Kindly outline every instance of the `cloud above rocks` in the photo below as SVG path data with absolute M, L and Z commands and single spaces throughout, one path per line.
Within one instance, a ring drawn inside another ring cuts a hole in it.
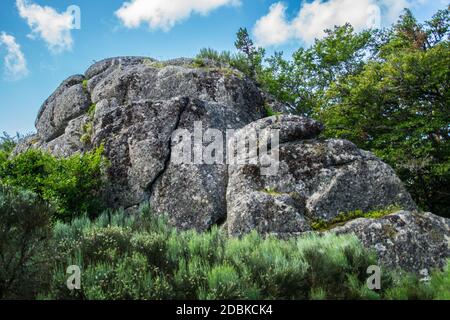
M 309 44 L 313 42 L 315 38 L 320 38 L 324 36 L 324 30 L 332 28 L 337 25 L 342 25 L 350 22 L 357 31 L 372 27 L 386 26 L 396 21 L 404 8 L 410 7 L 417 4 L 422 4 L 428 0 L 331 0 L 327 1 L 321 0 L 313 0 L 315 1 L 303 3 L 295 17 L 289 20 L 286 13 L 288 8 L 286 4 L 282 2 L 277 2 L 270 7 L 268 13 L 257 21 L 253 29 L 253 33 L 258 44 L 262 46 L 268 46 L 281 45 L 291 40 L 299 40 Z
M 4 32 L 0 32 L 0 47 L 6 47 L 7 54 L 4 58 L 4 75 L 6 80 L 16 81 L 21 79 L 28 75 L 29 72 L 27 66 L 27 62 L 19 44 L 16 41 L 15 37 Z
M 40 38 L 45 41 L 50 51 L 54 53 L 60 53 L 64 51 L 71 50 L 73 45 L 73 39 L 71 33 L 73 26 L 73 17 L 70 12 L 65 12 L 59 13 L 54 8 L 47 6 L 41 6 L 27 0 L 16 0 L 16 5 L 20 15 L 27 23 L 31 30 L 31 34 L 29 36 L 34 39 L 36 38 Z
M 241 0 L 130 0 L 129 2 L 125 2 L 120 9 L 115 12 L 116 15 L 124 25 L 129 28 L 136 28 L 143 24 L 147 24 L 152 29 L 159 29 L 167 31 L 174 27 L 176 24 L 187 19 L 193 14 L 205 15 L 223 6 L 240 6 Z

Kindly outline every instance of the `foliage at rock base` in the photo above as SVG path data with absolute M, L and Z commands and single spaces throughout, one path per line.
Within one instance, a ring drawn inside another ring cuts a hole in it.
M 94 221 L 85 216 L 74 219 L 71 223 L 58 222 L 53 225 L 49 222 L 53 211 L 34 194 L 3 187 L 0 191 L 1 246 L 0 255 L 0 298 L 43 299 L 219 299 L 448 299 L 450 273 L 448 267 L 442 272 L 436 272 L 429 282 L 422 282 L 416 275 L 382 268 L 382 289 L 378 291 L 368 290 L 366 283 L 368 266 L 377 264 L 375 255 L 364 248 L 355 236 L 338 236 L 331 234 L 320 236 L 310 235 L 288 240 L 281 240 L 271 236 L 263 237 L 254 232 L 242 238 L 230 238 L 215 226 L 210 232 L 178 231 L 167 225 L 165 217 L 155 217 L 148 206 L 143 206 L 136 215 L 130 216 L 123 212 L 106 212 Z M 82 290 L 69 291 L 66 285 L 68 276 L 65 271 L 69 265 L 77 265 L 81 267 Z M 1 264 L 13 257 L 13 264 L 6 266 Z
M 382 291 L 368 291 L 366 283 L 368 266 L 377 264 L 375 255 L 364 248 L 355 236 L 311 235 L 288 240 L 281 240 L 270 236 L 263 237 L 254 232 L 241 238 L 229 238 L 216 227 L 204 234 L 193 231 L 177 231 L 166 224 L 164 217 L 155 218 L 148 206 L 143 206 L 138 216 L 126 216 L 123 212 L 104 214 L 95 221 L 84 218 L 75 219 L 71 224 L 57 223 L 54 238 L 57 256 L 50 292 L 41 297 L 63 299 L 312 299 L 320 297 L 328 299 L 443 298 L 448 287 L 447 273 L 437 273 L 430 284 L 422 284 L 416 276 L 382 270 Z M 83 278 L 82 291 L 70 293 L 65 286 L 65 268 L 68 263 L 79 265 L 82 270 Z
M 32 149 L 13 157 L 7 155 L 3 159 L 0 153 L 0 182 L 5 185 L 13 186 L 34 192 L 43 200 L 51 204 L 55 210 L 54 218 L 69 221 L 72 217 L 88 213 L 93 217 L 101 212 L 104 208 L 102 197 L 102 191 L 105 185 L 104 172 L 108 165 L 108 161 L 103 157 L 103 148 L 101 147 L 93 151 L 81 154 L 76 154 L 68 158 L 57 158 L 43 151 Z

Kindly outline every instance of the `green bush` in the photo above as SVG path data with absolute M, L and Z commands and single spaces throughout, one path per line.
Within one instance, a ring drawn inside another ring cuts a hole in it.
M 1 167 L 2 163 L 6 162 L 14 149 L 18 141 L 23 138 L 19 133 L 15 136 L 11 136 L 5 132 L 3 132 L 3 133 L 0 137 L 0 165 Z
M 231 67 L 242 72 L 245 75 L 250 78 L 254 77 L 252 69 L 252 65 L 248 58 L 244 54 L 240 52 L 236 53 L 232 53 L 228 51 L 224 51 L 220 52 L 210 48 L 205 48 L 200 50 L 199 54 L 195 57 L 194 62 L 194 67 L 203 67 L 206 65 L 204 60 L 211 60 L 219 64 L 222 68 L 226 68 Z
M 101 195 L 104 185 L 104 171 L 107 165 L 107 161 L 103 156 L 103 148 L 101 147 L 96 150 L 82 154 L 76 154 L 68 158 L 57 158 L 43 151 L 31 149 L 12 158 L 0 162 L 0 181 L 4 184 L 29 190 L 37 194 L 42 199 L 51 203 L 55 210 L 55 217 L 69 222 L 72 217 L 87 213 L 93 218 L 104 209 Z
M 442 300 L 450 300 L 450 260 L 448 260 L 445 268 L 443 272 L 437 272 L 433 275 L 430 283 L 431 289 L 433 293 L 435 299 Z
M 11 152 L 15 146 L 16 145 L 17 137 L 13 137 L 8 134 L 5 132 L 4 131 L 1 137 L 0 135 L 0 150 L 3 151 L 7 152 Z
M 50 218 L 52 214 L 51 208 L 34 194 L 28 191 L 23 191 L 13 188 L 0 185 L 0 299 L 33 299 L 39 290 L 43 290 L 49 281 L 49 261 L 48 252 L 50 252 L 48 245 L 51 237 L 51 231 Z
M 429 284 L 422 284 L 416 276 L 384 272 L 382 278 L 382 291 L 370 291 L 366 284 L 368 266 L 377 264 L 374 254 L 366 250 L 355 236 L 338 236 L 330 234 L 321 236 L 310 235 L 295 239 L 283 240 L 272 237 L 262 237 L 254 232 L 242 238 L 228 238 L 217 228 L 202 234 L 192 231 L 177 231 L 167 225 L 164 218 L 152 217 L 147 206 L 141 210 L 141 214 L 133 217 L 121 212 L 113 214 L 105 213 L 94 221 L 84 218 L 78 218 L 68 225 L 61 222 L 55 224 L 53 250 L 54 264 L 50 289 L 41 296 L 50 299 L 380 299 L 445 298 L 448 290 L 448 273 L 437 273 Z M 80 265 L 82 272 L 82 290 L 71 292 L 65 287 L 66 267 L 73 264 Z
M 51 207 L 31 192 L 2 187 L 0 193 L 0 298 L 41 299 L 88 299 L 93 300 L 152 299 L 325 299 L 449 299 L 450 271 L 448 265 L 444 272 L 436 272 L 429 282 L 420 281 L 416 276 L 399 272 L 383 271 L 381 291 L 370 291 L 366 284 L 368 266 L 376 264 L 376 256 L 366 250 L 355 236 L 338 236 L 330 234 L 321 236 L 309 235 L 295 239 L 283 240 L 272 237 L 262 237 L 255 232 L 241 238 L 228 238 L 217 228 L 202 234 L 192 231 L 178 231 L 168 226 L 164 217 L 153 217 L 147 205 L 143 207 L 139 215 L 130 216 L 121 211 L 115 213 L 106 212 L 94 221 L 85 216 L 74 219 L 71 223 L 56 222 L 53 227 L 50 219 L 52 212 Z M 67 277 L 66 268 L 71 265 L 79 265 L 82 271 L 82 290 L 69 291 L 66 286 Z
M 399 300 L 410 299 L 422 300 L 427 299 L 446 300 L 450 300 L 450 261 L 449 259 L 443 272 L 434 272 L 428 284 L 411 275 L 398 276 L 394 279 L 395 285 L 386 291 L 386 298 Z

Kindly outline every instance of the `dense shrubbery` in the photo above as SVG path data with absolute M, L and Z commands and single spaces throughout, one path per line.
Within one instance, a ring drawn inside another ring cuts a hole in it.
M 193 231 L 178 232 L 171 228 L 161 219 L 152 218 L 147 206 L 139 218 L 126 217 L 122 214 L 109 216 L 105 214 L 94 222 L 84 219 L 76 219 L 70 225 L 58 223 L 55 227 L 55 245 L 57 256 L 57 266 L 54 276 L 55 281 L 50 298 L 71 298 L 65 284 L 65 269 L 68 263 L 80 265 L 83 271 L 83 290 L 76 296 L 91 299 L 270 299 L 309 299 L 313 293 L 322 292 L 329 298 L 343 298 L 360 297 L 365 280 L 367 266 L 377 263 L 374 256 L 365 251 L 355 237 L 326 236 L 322 238 L 310 237 L 300 240 L 283 241 L 272 238 L 263 239 L 255 233 L 240 239 L 227 239 L 216 227 L 209 233 L 199 234 Z
M 272 237 L 264 238 L 255 233 L 246 236 L 241 239 L 230 239 L 217 228 L 202 234 L 191 231 L 180 232 L 168 226 L 164 218 L 153 216 L 148 206 L 142 207 L 139 214 L 130 217 L 123 212 L 106 212 L 95 220 L 84 217 L 75 218 L 71 223 L 58 222 L 50 224 L 51 208 L 31 192 L 2 187 L 0 193 L 0 298 L 79 299 L 381 299 L 447 299 L 450 286 L 450 269 L 435 274 L 430 283 L 421 283 L 416 276 L 384 271 L 382 279 L 382 291 L 376 292 L 367 289 L 366 283 L 368 266 L 377 264 L 375 256 L 362 247 L 356 237 L 328 235 L 320 237 L 312 236 L 288 240 L 280 240 Z M 69 265 L 79 265 L 82 271 L 82 290 L 69 291 L 66 286 L 68 276 L 65 271 Z
M 104 170 L 107 165 L 107 160 L 102 156 L 103 148 L 82 154 L 77 154 L 67 158 L 58 158 L 39 150 L 32 149 L 13 157 L 9 157 L 10 148 L 0 151 L 0 180 L 2 184 L 13 186 L 32 191 L 55 208 L 55 218 L 69 221 L 73 217 L 88 213 L 93 217 L 101 212 L 104 208 L 102 198 L 102 192 L 104 185 Z
M 322 237 L 310 236 L 285 241 L 270 237 L 264 239 L 255 232 L 240 239 L 230 239 L 217 228 L 207 233 L 200 234 L 193 231 L 180 232 L 167 226 L 163 218 L 153 218 L 149 206 L 144 206 L 138 216 L 130 217 L 121 212 L 113 214 L 105 213 L 95 221 L 84 218 L 75 219 L 71 224 L 58 223 L 54 229 L 55 268 L 50 292 L 40 297 L 56 299 L 269 299 L 323 299 L 444 298 L 448 288 L 448 274 L 437 274 L 431 284 L 423 284 L 414 276 L 400 276 L 385 272 L 382 281 L 383 292 L 368 291 L 366 283 L 368 266 L 377 264 L 375 256 L 362 247 L 356 237 L 328 235 Z M 65 287 L 66 267 L 72 264 L 79 265 L 83 271 L 82 291 L 72 293 Z
M 48 245 L 52 234 L 50 220 L 52 212 L 48 205 L 33 193 L 0 185 L 0 299 L 9 298 L 32 299 L 49 281 L 49 265 L 47 255 L 50 251 Z
M 322 99 L 325 108 L 317 109 L 317 117 L 322 120 L 327 128 L 326 136 L 350 139 L 364 149 L 371 150 L 388 163 L 392 165 L 411 193 L 416 202 L 423 208 L 442 215 L 450 217 L 450 195 L 446 189 L 450 182 L 450 135 L 449 131 L 450 115 L 450 43 L 448 39 L 448 10 L 444 22 L 447 31 L 435 36 L 434 29 L 420 26 L 408 11 L 391 32 L 389 39 L 378 48 L 375 57 L 367 62 L 361 70 L 332 83 Z
M 4 132 L 2 136 L 0 136 L 0 165 L 6 161 L 10 155 L 16 145 L 17 141 L 21 138 L 19 134 L 15 137 L 13 137 Z
M 219 52 L 210 48 L 201 49 L 199 53 L 196 57 L 196 64 L 201 67 L 203 63 L 203 59 L 212 60 L 217 62 L 223 65 L 232 67 L 240 71 L 248 77 L 259 82 L 260 82 L 258 78 L 264 70 L 262 64 L 265 52 L 264 49 L 255 47 L 252 40 L 250 38 L 246 29 L 241 28 L 237 34 L 237 38 L 235 45 L 239 52 L 237 53 L 233 53 L 226 51 Z

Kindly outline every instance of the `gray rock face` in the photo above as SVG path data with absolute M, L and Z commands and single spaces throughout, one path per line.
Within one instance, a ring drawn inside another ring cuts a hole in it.
M 63 134 L 70 120 L 71 120 L 85 113 L 89 107 L 90 101 L 89 95 L 82 85 L 84 78 L 83 76 L 77 75 L 78 76 L 73 76 L 64 81 L 52 96 L 51 96 L 45 101 L 38 114 L 36 125 L 40 139 L 45 142 L 51 141 Z
M 231 235 L 239 235 L 254 229 L 264 233 L 287 234 L 296 234 L 310 230 L 309 221 L 318 219 L 330 220 L 339 214 L 359 210 L 366 212 L 392 205 L 397 205 L 408 210 L 415 210 L 416 206 L 398 178 L 390 167 L 370 153 L 359 150 L 352 142 L 341 140 L 321 140 L 313 139 L 321 132 L 321 125 L 312 120 L 293 116 L 285 116 L 263 119 L 240 130 L 237 135 L 245 135 L 250 129 L 262 130 L 268 128 L 280 129 L 279 159 L 280 163 L 278 174 L 271 176 L 261 176 L 260 166 L 252 164 L 236 165 L 229 165 L 229 181 L 227 193 L 228 205 L 228 228 Z
M 339 213 L 358 209 L 369 210 L 395 203 L 402 205 L 406 209 L 414 209 L 415 205 L 391 169 L 373 156 L 357 149 L 351 142 L 333 140 L 327 141 L 314 140 L 323 129 L 321 124 L 310 119 L 286 115 L 263 119 L 266 105 L 271 103 L 271 108 L 279 110 L 284 108 L 261 91 L 238 71 L 207 61 L 199 68 L 190 59 L 179 59 L 163 62 L 143 57 L 124 57 L 103 60 L 90 67 L 83 76 L 77 75 L 66 80 L 42 106 L 36 124 L 38 133 L 20 146 L 19 151 L 33 146 L 48 150 L 57 156 L 66 156 L 104 144 L 106 155 L 110 159 L 108 201 L 111 206 L 129 208 L 149 200 L 156 212 L 169 214 L 174 224 L 181 228 L 196 228 L 203 231 L 227 217 L 231 234 L 238 235 L 256 228 L 261 232 L 296 233 L 309 230 L 308 218 L 330 219 Z M 240 129 L 236 136 L 245 135 L 250 129 L 260 133 L 266 129 L 277 129 L 280 133 L 280 170 L 276 176 L 262 177 L 258 167 L 244 166 L 175 164 L 171 161 L 172 135 L 176 129 L 186 129 L 191 133 L 197 121 L 202 121 L 202 132 L 211 127 L 224 132 L 228 129 Z M 95 109 L 87 112 L 93 104 Z
M 265 116 L 264 104 L 271 103 L 256 86 L 237 71 L 207 63 L 201 68 L 196 67 L 190 59 L 180 59 L 164 62 L 142 57 L 126 57 L 103 60 L 95 64 L 87 70 L 84 76 L 74 76 L 65 81 L 43 105 L 36 124 L 38 132 L 37 136 L 23 143 L 17 150 L 23 150 L 33 146 L 47 150 L 58 156 L 68 156 L 76 152 L 89 150 L 104 143 L 106 155 L 112 164 L 109 170 L 109 188 L 106 196 L 110 206 L 129 208 L 149 200 L 157 213 L 168 213 L 175 225 L 181 228 L 195 228 L 205 230 L 226 217 L 226 203 L 227 167 L 222 164 L 206 166 L 176 165 L 171 162 L 172 133 L 178 129 L 187 129 L 192 133 L 195 121 L 202 121 L 204 132 L 208 127 L 222 130 L 237 129 Z M 95 105 L 95 112 L 86 113 L 91 105 Z
M 436 268 L 444 268 L 446 261 L 450 256 L 450 220 L 436 216 L 430 213 L 415 213 L 402 211 L 377 220 L 367 219 L 358 219 L 348 223 L 344 226 L 336 228 L 331 232 L 338 234 L 355 234 L 362 242 L 367 247 L 375 250 L 381 263 L 387 266 L 398 267 L 411 272 L 419 272 L 423 275 L 429 274 Z

